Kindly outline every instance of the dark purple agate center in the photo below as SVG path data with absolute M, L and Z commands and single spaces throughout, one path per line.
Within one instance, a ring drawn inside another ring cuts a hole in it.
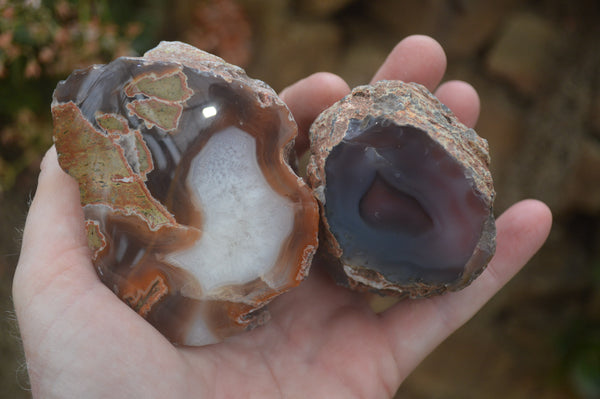
M 465 176 L 464 168 L 423 131 L 411 126 L 399 126 L 383 118 L 370 118 L 362 121 L 352 120 L 344 138 L 331 152 L 325 164 L 327 184 L 325 192 L 325 211 L 330 229 L 343 251 L 342 260 L 344 264 L 368 267 L 384 275 L 389 281 L 401 284 L 414 282 L 435 283 L 451 282 L 460 277 L 480 238 L 483 224 L 489 216 L 489 209 L 473 188 L 473 182 Z

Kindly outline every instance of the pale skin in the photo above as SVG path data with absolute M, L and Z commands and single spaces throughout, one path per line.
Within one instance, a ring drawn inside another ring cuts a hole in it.
M 317 264 L 299 287 L 281 296 L 270 304 L 272 319 L 269 324 L 216 345 L 196 348 L 174 346 L 100 282 L 92 266 L 85 237 L 77 183 L 58 167 L 55 149 L 50 149 L 42 164 L 38 188 L 26 222 L 21 255 L 14 279 L 13 298 L 23 341 L 34 398 L 390 398 L 408 375 L 434 348 L 478 311 L 512 276 L 516 274 L 542 245 L 551 229 L 550 210 L 541 202 L 528 200 L 515 204 L 497 219 L 497 251 L 489 266 L 475 282 L 464 290 L 429 299 L 403 301 L 376 315 L 360 295 L 335 285 Z M 425 36 L 411 36 L 399 42 L 372 79 L 397 79 L 422 83 L 431 90 L 468 126 L 475 126 L 479 112 L 479 99 L 474 89 L 466 82 L 452 81 L 439 85 L 446 67 L 446 59 L 440 44 Z M 326 73 L 317 73 L 285 89 L 281 95 L 292 111 L 300 127 L 298 149 L 305 149 L 307 129 L 318 113 L 349 92 L 349 87 L 340 77 Z

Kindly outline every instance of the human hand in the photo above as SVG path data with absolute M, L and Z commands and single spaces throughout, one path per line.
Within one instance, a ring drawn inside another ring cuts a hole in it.
M 375 314 L 361 295 L 336 286 L 317 264 L 313 265 L 310 276 L 298 287 L 274 300 L 269 306 L 272 318 L 267 325 L 229 339 L 223 343 L 202 347 L 175 347 L 101 283 L 94 271 L 85 237 L 77 183 L 59 168 L 55 150 L 51 149 L 43 161 L 38 188 L 27 219 L 22 250 L 13 285 L 13 296 L 23 342 L 34 397 L 55 398 L 139 397 L 198 398 L 258 397 L 315 398 L 383 398 L 393 396 L 403 379 L 444 339 L 467 320 L 518 271 L 541 246 L 549 232 L 552 217 L 547 207 L 540 202 L 529 200 L 514 205 L 497 220 L 497 252 L 485 272 L 465 290 L 428 299 L 402 301 L 381 314 Z M 445 70 L 445 56 L 440 46 L 430 38 L 414 36 L 402 41 L 392 52 L 372 80 L 395 79 L 420 82 L 433 91 L 439 83 Z M 280 94 L 292 111 L 300 127 L 298 150 L 306 149 L 308 128 L 318 113 L 349 92 L 347 84 L 334 74 L 318 73 L 291 86 Z M 469 127 L 475 124 L 479 110 L 479 100 L 473 88 L 466 83 L 454 81 L 440 85 L 434 93 Z

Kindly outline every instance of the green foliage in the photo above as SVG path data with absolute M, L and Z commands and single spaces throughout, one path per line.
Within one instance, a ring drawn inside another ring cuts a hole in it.
M 600 315 L 598 311 L 600 307 L 600 258 L 596 257 L 589 263 L 592 270 L 592 283 L 586 299 L 586 306 L 581 309 L 582 313 L 560 337 L 559 346 L 562 359 L 562 374 L 578 394 L 585 399 L 600 398 Z
M 574 389 L 580 394 L 582 398 L 596 398 L 600 397 L 600 324 L 587 320 L 581 320 L 573 325 L 569 331 L 564 335 L 562 344 L 564 365 L 564 373 Z

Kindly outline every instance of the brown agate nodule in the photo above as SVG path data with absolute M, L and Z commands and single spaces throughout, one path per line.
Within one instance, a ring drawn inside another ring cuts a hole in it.
M 244 71 L 214 56 L 184 44 L 164 42 L 141 58 L 120 58 L 107 65 L 97 65 L 76 72 L 56 87 L 53 101 L 54 137 L 61 167 L 78 181 L 93 260 L 99 276 L 104 283 L 173 342 L 188 345 L 206 345 L 263 323 L 269 318 L 263 306 L 277 295 L 298 284 L 305 276 L 317 244 L 318 207 L 310 191 L 289 167 L 287 160 L 297 129 L 290 112 L 272 90 L 262 82 L 248 78 Z
M 421 85 L 396 81 L 383 81 L 371 86 L 362 86 L 321 114 L 311 127 L 311 155 L 307 172 L 310 183 L 320 203 L 322 232 L 320 251 L 338 282 L 355 289 L 402 296 L 421 297 L 459 289 L 467 285 L 484 269 L 495 250 L 495 226 L 492 211 L 494 192 L 490 173 L 487 142 L 457 120 L 452 113 Z

